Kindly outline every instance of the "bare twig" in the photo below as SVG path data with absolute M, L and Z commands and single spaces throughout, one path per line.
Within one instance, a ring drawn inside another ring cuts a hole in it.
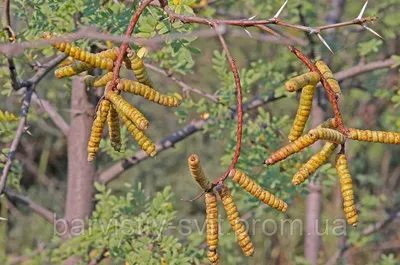
M 15 152 L 21 139 L 22 135 L 25 131 L 26 122 L 27 120 L 27 116 L 31 100 L 31 97 L 35 87 L 35 85 L 33 84 L 26 88 L 23 104 L 22 105 L 20 119 L 16 134 L 13 140 L 9 151 L 7 157 L 9 158 L 4 166 L 2 175 L 0 181 L 0 194 L 2 194 L 5 188 L 7 182 L 7 178 L 9 173 L 11 169 L 13 158 L 14 160 Z
M 114 90 L 117 84 L 117 81 L 122 64 L 123 59 L 126 52 L 128 48 L 128 44 L 127 42 L 123 42 L 120 47 L 118 57 L 114 64 L 113 72 L 113 76 L 109 86 L 108 85 L 107 89 Z M 145 9 L 153 0 L 146 0 L 146 1 L 142 3 L 132 17 L 125 35 L 126 37 L 130 37 L 135 27 L 138 20 L 139 20 L 140 16 Z
M 146 67 L 169 78 L 170 79 L 182 88 L 184 92 L 188 90 L 201 96 L 209 99 L 214 102 L 218 103 L 218 96 L 205 93 L 202 91 L 196 88 L 194 88 L 186 83 L 178 79 L 174 76 L 166 71 L 167 70 L 162 69 L 157 66 L 149 64 L 146 64 Z
M 236 88 L 237 106 L 237 137 L 235 151 L 232 161 L 228 169 L 221 178 L 220 178 L 213 183 L 215 185 L 223 182 L 227 177 L 229 173 L 234 167 L 239 159 L 241 146 L 242 134 L 243 113 L 242 102 L 242 93 L 239 74 L 234 60 L 231 55 L 228 48 L 224 38 L 221 33 L 220 34 L 217 28 L 219 26 L 215 23 L 213 26 L 216 31 L 220 41 L 228 59 L 231 68 L 234 76 Z
M 7 197 L 11 200 L 14 201 L 19 202 L 29 207 L 32 211 L 41 216 L 47 221 L 51 224 L 54 224 L 54 219 L 55 213 L 50 210 L 34 202 L 29 198 L 19 194 L 16 192 L 5 188 L 4 192 Z
M 11 43 L 15 41 L 15 34 L 11 27 L 10 6 L 10 0 L 4 0 L 4 16 L 6 21 L 5 28 L 6 32 L 7 30 L 8 37 L 8 41 Z M 13 89 L 17 89 L 18 85 L 18 77 L 15 64 L 13 59 L 11 58 L 7 58 L 8 66 L 11 82 Z
M 59 128 L 62 133 L 66 136 L 68 135 L 69 127 L 68 123 L 64 120 L 64 119 L 54 108 L 51 104 L 51 103 L 46 100 L 42 99 L 39 98 L 35 92 L 32 96 L 32 100 L 43 108 L 47 113 L 55 125 Z

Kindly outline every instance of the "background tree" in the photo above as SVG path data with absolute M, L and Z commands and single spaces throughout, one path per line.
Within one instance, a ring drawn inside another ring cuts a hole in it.
M 348 228 L 339 238 L 332 229 L 342 217 L 341 200 L 334 168 L 329 164 L 324 165 L 306 185 L 293 187 L 291 178 L 299 166 L 308 159 L 310 150 L 271 167 L 261 165 L 269 154 L 285 143 L 298 104 L 295 96 L 284 91 L 284 81 L 307 70 L 303 63 L 290 53 L 284 44 L 293 44 L 314 61 L 321 59 L 327 62 L 340 82 L 343 94 L 339 102 L 346 125 L 351 127 L 399 132 L 399 55 L 398 0 L 371 2 L 363 15 L 380 17 L 373 29 L 385 37 L 383 42 L 359 25 L 331 29 L 321 34 L 335 54 L 331 55 L 316 35 L 277 23 L 271 26 L 284 37 L 279 39 L 256 27 L 240 27 L 221 25 L 215 30 L 206 25 L 183 21 L 179 14 L 202 17 L 231 19 L 248 23 L 272 17 L 283 3 L 274 1 L 169 1 L 169 16 L 155 2 L 144 10 L 134 31 L 135 39 L 131 46 L 145 46 L 149 52 L 145 60 L 155 87 L 164 93 L 179 94 L 185 99 L 176 111 L 133 97 L 128 100 L 142 110 L 151 122 L 149 136 L 158 141 L 157 159 L 149 159 L 143 151 L 139 151 L 126 130 L 122 131 L 123 152 L 119 153 L 112 150 L 107 139 L 102 141 L 101 150 L 94 163 L 86 163 L 86 149 L 95 107 L 103 93 L 102 89 L 85 89 L 81 76 L 57 80 L 52 73 L 54 68 L 66 58 L 48 45 L 17 50 L 18 42 L 38 41 L 43 32 L 75 33 L 76 45 L 96 52 L 119 44 L 133 14 L 139 7 L 138 1 L 3 1 L 1 35 L 4 43 L 0 48 L 9 57 L 1 56 L 0 82 L 2 86 L 1 123 L 2 162 L 8 178 L 1 205 L 1 215 L 9 220 L 1 223 L 0 255 L 4 264 L 55 264 L 63 262 L 89 264 L 117 264 L 125 262 L 132 264 L 205 264 L 204 203 L 202 199 L 189 203 L 179 200 L 192 198 L 200 192 L 191 178 L 185 161 L 191 153 L 200 155 L 204 169 L 213 180 L 223 175 L 232 160 L 236 145 L 237 133 L 235 81 L 217 34 L 223 36 L 239 70 L 243 96 L 244 122 L 241 155 L 236 167 L 256 178 L 257 182 L 289 202 L 288 212 L 279 214 L 267 208 L 227 181 L 243 219 L 249 224 L 249 231 L 256 249 L 254 258 L 245 258 L 229 230 L 228 221 L 223 222 L 219 249 L 222 264 L 326 264 L 399 264 L 396 220 L 399 210 L 397 189 L 399 184 L 398 146 L 351 142 L 346 148 L 355 185 L 360 219 L 357 229 Z M 362 5 L 353 1 L 322 1 L 308 2 L 292 0 L 283 10 L 279 18 L 290 25 L 318 26 L 353 20 L 358 15 Z M 326 117 L 332 117 L 332 109 L 323 90 L 319 90 L 312 117 L 313 127 Z M 55 227 L 53 212 L 77 228 L 62 236 L 62 223 Z M 123 220 L 131 220 L 135 230 L 122 232 L 126 228 Z M 132 72 L 122 69 L 121 75 L 133 79 Z M 84 230 L 74 220 L 84 220 L 88 230 Z M 96 26 L 103 35 L 86 26 Z M 313 216 L 319 217 L 319 231 L 316 224 Z

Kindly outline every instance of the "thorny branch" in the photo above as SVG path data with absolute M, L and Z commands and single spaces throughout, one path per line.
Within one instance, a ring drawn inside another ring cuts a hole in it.
M 120 47 L 118 57 L 114 64 L 113 75 L 112 79 L 108 88 L 108 89 L 112 90 L 116 87 L 117 83 L 117 79 L 122 65 L 123 58 L 128 48 L 128 44 L 127 42 L 123 42 Z M 146 0 L 146 1 L 142 3 L 138 9 L 132 17 L 130 23 L 126 32 L 126 37 L 132 36 L 131 35 L 141 15 L 145 9 L 153 0 Z
M 240 155 L 242 135 L 243 114 L 242 99 L 242 93 L 240 79 L 238 71 L 235 62 L 230 53 L 224 38 L 217 28 L 217 23 L 212 25 L 216 31 L 227 57 L 234 76 L 236 88 L 237 106 L 237 138 L 234 156 L 230 165 L 228 169 L 221 178 L 217 179 L 213 184 L 216 185 L 222 183 L 227 177 L 229 173 L 234 167 L 238 161 Z
M 32 94 L 34 92 L 35 84 L 32 84 L 26 88 L 26 90 L 24 94 L 24 98 L 22 106 L 19 124 L 17 129 L 16 134 L 12 142 L 10 149 L 8 153 L 8 160 L 4 166 L 2 175 L 0 179 L 0 195 L 2 194 L 5 188 L 7 181 L 8 175 L 11 169 L 13 158 L 14 160 L 16 150 L 18 146 L 22 136 L 26 129 L 26 125 L 27 117 L 30 105 Z
M 42 68 L 31 78 L 26 81 L 22 81 L 17 88 L 25 87 L 24 95 L 24 99 L 22 104 L 19 124 L 17 129 L 16 134 L 12 142 L 7 158 L 8 159 L 4 166 L 1 178 L 0 179 L 0 195 L 2 194 L 5 188 L 7 181 L 8 175 L 10 171 L 12 166 L 12 162 L 15 156 L 15 153 L 20 141 L 23 134 L 26 130 L 27 117 L 31 101 L 32 95 L 34 92 L 36 86 L 45 75 L 58 64 L 64 59 L 66 58 L 66 55 L 60 55 L 53 59 Z
M 156 148 L 158 153 L 169 149 L 175 146 L 175 144 L 185 139 L 193 134 L 202 130 L 205 126 L 213 121 L 211 117 L 211 119 L 194 121 L 168 136 L 156 144 Z M 116 178 L 126 170 L 149 158 L 143 150 L 140 150 L 131 157 L 118 162 L 104 171 L 98 176 L 98 180 L 102 183 L 106 184 Z M 346 70 L 334 73 L 338 81 L 343 81 L 347 79 L 355 77 L 361 74 L 380 69 L 391 67 L 395 62 L 391 58 L 384 61 L 378 61 L 354 66 Z M 243 109 L 244 112 L 254 109 L 267 103 L 279 99 L 272 96 L 268 98 L 261 98 L 257 97 L 244 104 Z M 232 112 L 232 119 L 235 115 L 235 112 Z

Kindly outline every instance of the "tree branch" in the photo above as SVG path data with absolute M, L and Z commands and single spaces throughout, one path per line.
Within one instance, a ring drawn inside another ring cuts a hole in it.
M 14 160 L 15 152 L 21 139 L 22 135 L 25 131 L 26 122 L 31 100 L 31 97 L 35 87 L 35 85 L 31 85 L 26 88 L 24 95 L 24 100 L 21 109 L 20 119 L 16 134 L 13 140 L 7 157 L 8 159 L 3 169 L 2 175 L 0 179 L 0 195 L 2 194 L 5 188 L 7 182 L 7 178 L 9 173 L 11 169 L 13 158 Z
M 224 50 L 228 59 L 229 63 L 233 73 L 236 87 L 237 107 L 237 137 L 235 151 L 232 161 L 228 169 L 221 178 L 217 179 L 213 184 L 215 185 L 223 182 L 227 177 L 230 172 L 234 167 L 238 161 L 240 155 L 242 135 L 243 114 L 242 101 L 242 90 L 240 81 L 240 77 L 234 59 L 230 53 L 224 38 L 217 28 L 219 26 L 216 24 L 212 24 L 218 36 Z
M 4 192 L 7 197 L 11 200 L 14 201 L 19 202 L 29 207 L 32 211 L 41 216 L 47 221 L 51 224 L 54 224 L 54 219 L 55 213 L 48 209 L 34 202 L 30 199 L 29 198 L 19 194 L 16 192 L 5 188 Z
M 166 71 L 167 70 L 162 69 L 157 66 L 149 64 L 145 64 L 146 67 L 169 78 L 170 79 L 182 88 L 183 92 L 187 90 L 209 99 L 214 102 L 219 103 L 218 96 L 205 93 L 202 91 L 196 88 L 194 88 L 186 83 L 178 79 L 174 76 Z
M 46 100 L 42 99 L 39 98 L 35 92 L 32 96 L 32 100 L 37 104 L 41 106 L 48 115 L 53 122 L 60 130 L 64 135 L 64 136 L 68 136 L 69 129 L 69 125 L 68 124 L 64 119 L 54 108 L 51 104 L 51 103 Z
M 191 135 L 202 130 L 205 126 L 213 121 L 211 118 L 206 120 L 199 120 L 185 126 L 159 142 L 156 146 L 158 153 L 167 150 L 172 147 L 177 143 L 185 139 Z M 105 184 L 116 178 L 126 170 L 149 158 L 144 151 L 140 150 L 133 156 L 118 162 L 99 174 L 98 179 L 100 182 Z M 383 61 L 378 61 L 362 65 L 358 65 L 346 70 L 335 73 L 335 75 L 338 81 L 342 81 L 346 79 L 351 78 L 363 73 L 383 68 L 387 68 L 393 65 L 394 61 L 390 59 Z M 262 105 L 278 99 L 273 97 L 267 98 L 261 98 L 257 97 L 252 100 L 245 104 L 244 103 L 243 110 L 245 112 L 257 108 Z M 232 118 L 234 117 L 235 113 L 232 113 Z

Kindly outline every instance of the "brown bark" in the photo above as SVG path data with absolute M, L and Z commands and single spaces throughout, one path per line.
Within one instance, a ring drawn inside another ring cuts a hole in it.
M 90 216 L 92 209 L 92 199 L 94 191 L 93 183 L 95 174 L 95 166 L 91 163 L 87 162 L 87 145 L 93 120 L 94 110 L 93 105 L 89 103 L 87 91 L 81 77 L 73 77 L 72 86 L 71 105 L 70 124 L 68 136 L 68 180 L 67 197 L 65 207 L 65 219 L 69 225 L 74 224 L 74 220 L 78 219 L 84 221 L 86 217 Z
M 306 259 L 313 265 L 317 265 L 318 263 L 319 250 L 321 245 L 320 230 L 320 225 L 319 220 L 321 212 L 322 190 L 321 184 L 319 183 L 319 179 L 315 181 L 312 179 L 307 186 L 309 193 L 306 199 L 306 229 L 305 233 L 304 254 Z M 318 104 L 317 100 L 314 100 L 313 105 L 312 114 L 311 112 L 312 120 L 311 127 L 314 128 L 320 124 L 324 121 L 324 113 L 322 109 Z M 319 142 L 312 146 L 314 153 L 321 148 L 321 144 Z

